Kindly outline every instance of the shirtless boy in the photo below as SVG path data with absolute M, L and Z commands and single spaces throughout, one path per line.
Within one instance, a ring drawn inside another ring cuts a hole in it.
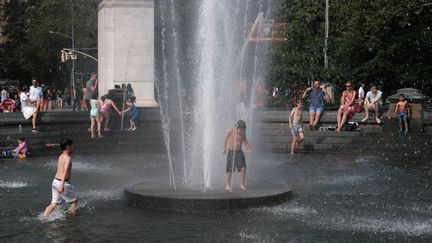
M 77 199 L 73 187 L 70 183 L 72 164 L 71 155 L 74 147 L 72 139 L 63 139 L 60 143 L 60 147 L 63 151 L 59 157 L 57 167 L 57 171 L 54 179 L 52 183 L 52 200 L 49 206 L 45 209 L 44 216 L 48 216 L 57 206 L 59 204 L 63 201 L 71 204 L 69 211 L 72 215 L 76 215 L 77 209 Z
M 252 149 L 246 137 L 246 123 L 242 120 L 238 120 L 235 126 L 236 127 L 229 130 L 225 137 L 224 143 L 224 147 L 222 151 L 223 155 L 228 152 L 227 158 L 226 171 L 226 182 L 225 191 L 232 191 L 231 185 L 231 181 L 232 173 L 236 167 L 239 174 L 239 182 L 241 190 L 246 190 L 245 183 L 246 170 L 246 166 L 245 157 L 242 148 L 243 143 L 244 143 L 249 153 L 252 154 Z
M 303 111 L 302 100 L 297 100 L 296 103 L 296 107 L 292 109 L 292 110 L 289 117 L 289 127 L 292 133 L 291 155 L 294 155 L 295 147 L 301 143 L 304 139 L 304 132 L 302 122 L 302 113 Z
M 404 132 L 405 134 L 408 133 L 408 120 L 411 116 L 411 113 L 409 107 L 408 102 L 403 94 L 400 94 L 399 97 L 399 101 L 396 105 L 394 113 L 395 117 L 398 111 L 399 115 L 399 132 L 402 133 Z M 405 127 L 405 132 L 404 130 Z

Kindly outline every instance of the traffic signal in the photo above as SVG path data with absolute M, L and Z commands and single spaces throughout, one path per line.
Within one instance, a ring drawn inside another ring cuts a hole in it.
M 65 51 L 63 50 L 61 50 L 61 62 L 63 62 L 63 63 L 67 61 L 67 55 Z

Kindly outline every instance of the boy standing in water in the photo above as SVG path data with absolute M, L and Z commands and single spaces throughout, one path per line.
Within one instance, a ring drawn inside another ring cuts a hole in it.
M 295 147 L 299 145 L 304 139 L 304 132 L 302 122 L 302 111 L 303 113 L 302 104 L 302 100 L 297 100 L 296 103 L 296 107 L 293 108 L 290 114 L 289 119 L 289 128 L 291 129 L 292 135 L 291 155 L 294 155 Z
M 232 191 L 231 185 L 231 181 L 232 173 L 236 167 L 239 174 L 239 182 L 241 190 L 246 190 L 245 183 L 246 170 L 246 166 L 245 157 L 242 148 L 243 143 L 244 143 L 249 153 L 252 154 L 252 149 L 246 137 L 246 123 L 242 120 L 238 120 L 235 126 L 236 127 L 229 130 L 225 137 L 224 143 L 224 147 L 222 151 L 223 155 L 228 152 L 227 158 L 226 171 L 226 182 L 225 191 Z
M 404 132 L 405 134 L 408 133 L 408 120 L 411 116 L 411 113 L 409 107 L 408 102 L 405 98 L 404 94 L 400 94 L 399 97 L 399 101 L 396 105 L 394 113 L 395 117 L 398 111 L 399 113 L 399 132 L 402 133 Z M 405 127 L 405 131 L 404 129 Z
M 70 183 L 72 164 L 71 155 L 74 148 L 73 141 L 70 139 L 63 139 L 60 143 L 60 147 L 63 151 L 59 157 L 57 167 L 57 171 L 54 179 L 52 183 L 52 200 L 49 206 L 45 209 L 44 216 L 48 216 L 63 200 L 71 204 L 69 212 L 70 211 L 72 215 L 76 215 L 77 209 L 77 199 L 73 187 Z

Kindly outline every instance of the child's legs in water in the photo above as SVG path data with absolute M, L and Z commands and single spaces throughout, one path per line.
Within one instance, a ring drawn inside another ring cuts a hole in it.
M 294 135 L 295 136 L 292 136 L 291 153 L 292 154 L 294 154 L 296 143 L 297 145 L 298 136 Z

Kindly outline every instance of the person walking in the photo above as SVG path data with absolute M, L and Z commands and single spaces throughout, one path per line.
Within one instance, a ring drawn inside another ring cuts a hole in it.
M 53 180 L 51 188 L 52 190 L 52 199 L 50 204 L 46 208 L 44 212 L 44 216 L 46 217 L 50 215 L 58 205 L 64 201 L 71 204 L 69 211 L 72 215 L 76 215 L 78 207 L 77 202 L 77 198 L 74 189 L 73 185 L 70 183 L 72 166 L 72 153 L 74 148 L 74 144 L 71 139 L 65 138 L 60 143 L 60 147 L 63 151 L 61 155 L 59 156 L 57 164 L 57 171 Z

